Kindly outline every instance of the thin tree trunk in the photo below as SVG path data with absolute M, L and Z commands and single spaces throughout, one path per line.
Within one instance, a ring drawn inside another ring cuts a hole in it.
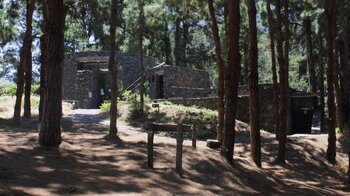
M 45 22 L 47 37 L 47 48 L 49 49 L 47 52 L 46 76 L 46 83 L 44 91 L 45 97 L 43 106 L 43 113 L 40 127 L 39 142 L 41 146 L 50 147 L 59 147 L 62 141 L 61 134 L 62 101 L 62 76 L 63 72 L 64 50 L 64 40 L 65 12 L 63 0 L 57 0 L 55 1 L 45 1 L 43 6 L 46 6 Z
M 181 21 L 180 18 L 177 18 L 175 22 L 175 44 L 174 51 L 175 65 L 178 66 L 182 66 L 181 53 L 181 30 L 180 25 Z
M 328 55 L 327 84 L 328 97 L 327 101 L 329 114 L 328 131 L 328 141 L 327 156 L 327 160 L 331 163 L 335 164 L 336 160 L 336 144 L 335 121 L 335 106 L 334 101 L 335 103 L 334 96 L 334 68 L 335 64 L 334 43 L 335 38 L 336 20 L 336 8 L 337 0 L 325 0 L 324 8 L 325 8 L 326 33 L 326 43 L 328 51 Z
M 24 75 L 25 69 L 29 60 L 26 59 L 30 58 L 29 50 L 31 50 L 32 40 L 32 25 L 33 13 L 35 9 L 35 0 L 27 0 L 26 3 L 26 11 L 27 9 L 26 18 L 26 29 L 23 41 L 23 45 L 21 49 L 20 56 L 20 63 L 17 72 L 17 83 L 16 96 L 16 100 L 14 109 L 14 113 L 13 120 L 15 125 L 20 125 L 21 123 L 21 108 L 24 84 Z
M 140 61 L 140 66 L 141 64 L 140 73 L 141 77 L 140 92 L 140 112 L 143 113 L 144 111 L 144 82 L 145 78 L 144 77 L 145 73 L 144 60 L 143 41 L 144 27 L 145 20 L 144 15 L 144 6 L 143 1 L 140 0 L 139 5 L 139 9 L 140 13 L 139 18 L 139 23 L 140 27 L 139 34 L 139 43 Z
M 259 167 L 261 167 L 261 149 L 260 136 L 259 113 L 259 104 L 258 81 L 258 58 L 257 37 L 256 14 L 256 8 L 254 0 L 249 0 L 247 1 L 249 20 L 249 71 L 250 69 L 249 76 L 249 104 L 250 126 L 250 137 L 251 151 L 251 155 L 255 163 Z
M 346 126 L 348 122 L 350 113 L 349 108 L 349 98 L 348 89 L 349 77 L 350 77 L 348 73 L 349 59 L 349 55 L 348 57 L 349 51 L 348 41 L 349 42 L 347 38 L 346 32 L 342 32 L 339 34 L 339 38 L 336 43 L 337 43 L 337 47 L 336 47 L 339 52 L 340 67 L 339 68 L 339 81 L 340 85 L 341 111 L 342 124 L 344 127 L 344 133 L 346 133 L 345 130 Z
M 31 93 L 32 75 L 32 53 L 31 49 L 26 52 L 28 52 L 26 60 L 25 79 L 25 86 L 24 91 L 25 89 L 24 96 L 24 118 L 31 118 Z
M 31 51 L 32 45 L 32 41 L 31 39 L 30 47 L 28 51 L 27 52 L 25 74 L 25 89 L 24 98 L 24 118 L 31 118 L 31 93 L 32 75 L 32 49 Z M 32 21 L 32 16 L 35 9 L 36 0 L 31 0 L 29 5 L 31 14 L 29 17 L 31 17 L 30 21 Z
M 272 78 L 274 89 L 274 100 L 275 114 L 278 114 L 279 108 L 279 95 L 278 84 L 277 69 L 276 62 L 275 47 L 275 43 L 273 23 L 273 15 L 271 9 L 271 4 L 270 0 L 267 0 L 266 2 L 267 8 L 268 24 L 269 28 L 270 46 L 271 53 L 272 69 Z M 278 137 L 277 130 L 277 125 L 279 122 L 279 121 L 276 116 L 276 125 L 275 129 L 276 137 Z
M 319 66 L 320 64 L 319 71 L 319 77 L 320 101 L 320 131 L 323 132 L 325 131 L 325 98 L 324 75 L 324 65 L 323 54 L 324 56 L 323 47 L 323 40 L 321 34 L 319 36 Z
M 307 49 L 307 56 L 308 66 L 310 90 L 311 92 L 315 92 L 317 91 L 316 84 L 316 76 L 314 63 L 313 54 L 312 34 L 311 24 L 311 20 L 310 17 L 307 17 L 304 21 L 305 33 Z
M 117 69 L 115 60 L 116 38 L 117 15 L 117 12 L 118 0 L 112 0 L 111 12 L 110 27 L 110 44 L 109 59 L 108 63 L 110 80 L 111 84 L 110 83 L 111 89 L 111 97 L 110 116 L 110 122 L 109 135 L 112 139 L 117 137 Z
M 183 31 L 182 48 L 181 53 L 182 65 L 183 67 L 187 67 L 188 65 L 187 50 L 187 46 L 189 38 L 189 28 L 190 26 L 186 20 L 183 20 Z
M 208 0 L 209 13 L 210 13 L 212 24 L 211 26 L 215 45 L 216 60 L 218 71 L 218 119 L 217 140 L 221 142 L 222 144 L 223 140 L 224 117 L 224 86 L 223 71 L 224 63 L 222 57 L 221 46 L 219 34 L 219 31 L 214 8 L 213 4 L 213 0 Z
M 226 101 L 225 131 L 223 149 L 222 147 L 223 152 L 226 156 L 228 162 L 232 164 L 233 162 L 233 157 L 235 137 L 235 123 L 237 103 L 238 90 L 240 71 L 239 34 L 240 36 L 240 9 L 239 0 L 231 0 L 227 2 L 228 4 L 228 21 L 229 27 L 228 29 L 229 33 L 228 42 L 229 46 L 228 57 L 229 62 L 227 72 L 228 70 L 226 85 Z
M 279 112 L 278 134 L 278 142 L 279 140 L 277 160 L 282 163 L 285 163 L 285 156 L 286 136 L 286 132 L 288 127 L 287 122 L 288 124 L 288 112 L 289 98 L 288 93 L 289 95 L 288 74 L 288 67 L 287 60 L 288 55 L 285 55 L 283 51 L 283 42 L 282 25 L 281 8 L 281 4 L 280 0 L 276 0 L 277 32 L 277 45 L 278 59 L 280 70 L 279 69 L 280 81 L 280 97 L 279 108 Z M 286 41 L 285 48 L 287 50 L 288 45 Z M 288 38 L 287 31 L 286 32 L 286 38 Z
M 170 39 L 168 33 L 168 27 L 166 24 L 164 27 L 165 34 L 164 32 L 164 46 L 165 62 L 166 64 L 170 65 L 172 62 L 171 54 L 172 54 L 171 48 L 171 44 Z
M 336 43 L 335 50 L 335 65 L 334 80 L 334 84 L 336 100 L 336 113 L 338 122 L 338 126 L 341 133 L 345 133 L 343 132 L 344 128 L 344 121 L 342 111 L 342 102 L 341 91 L 339 83 L 339 75 L 340 71 L 339 58 L 339 53 L 338 46 Z

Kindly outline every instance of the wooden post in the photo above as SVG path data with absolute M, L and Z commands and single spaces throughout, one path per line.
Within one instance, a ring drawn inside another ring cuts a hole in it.
M 183 135 L 182 124 L 178 124 L 177 127 L 177 137 L 176 154 L 176 172 L 181 175 L 182 175 L 182 160 L 183 144 Z
M 148 140 L 147 145 L 148 155 L 147 155 L 148 160 L 147 164 L 148 162 L 148 168 L 153 168 L 153 150 L 154 152 L 153 146 L 154 136 L 154 132 L 153 127 L 151 131 L 148 131 Z
M 196 148 L 197 133 L 197 128 L 196 123 L 193 123 L 192 128 L 192 147 L 195 148 Z

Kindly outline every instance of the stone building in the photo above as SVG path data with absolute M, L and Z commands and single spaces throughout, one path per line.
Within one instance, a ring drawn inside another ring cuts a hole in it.
M 159 99 L 181 97 L 185 98 L 208 97 L 211 91 L 210 86 L 210 81 L 208 72 L 203 70 L 186 68 L 184 67 L 171 66 L 164 63 L 161 64 L 149 69 L 147 72 L 147 78 L 149 82 L 150 91 L 149 95 L 151 99 Z
M 110 95 L 108 77 L 108 51 L 102 51 L 100 52 L 84 52 L 74 53 L 66 55 L 63 76 L 63 99 L 75 101 L 78 108 L 84 108 L 89 109 L 94 108 L 98 108 L 101 103 L 105 100 L 110 100 Z M 123 88 L 130 85 L 140 77 L 140 57 L 117 52 L 115 58 L 118 65 L 118 77 L 119 85 Z M 158 63 L 157 59 L 150 57 L 144 57 L 145 67 L 155 67 Z
M 98 108 L 101 103 L 106 100 L 110 100 L 109 80 L 108 71 L 108 52 L 103 51 L 99 52 L 84 52 L 69 54 L 66 56 L 63 75 L 63 99 L 75 101 L 78 108 L 83 108 L 87 109 L 94 108 Z M 144 57 L 146 72 L 145 78 L 149 87 L 149 95 L 151 99 L 179 97 L 189 98 L 198 97 L 204 97 L 209 95 L 210 91 L 210 84 L 209 75 L 206 71 L 181 67 L 177 67 L 158 63 L 157 59 L 150 57 Z M 140 82 L 140 61 L 139 57 L 121 53 L 117 53 L 115 58 L 118 65 L 118 80 L 121 92 L 126 89 L 127 90 L 136 89 Z

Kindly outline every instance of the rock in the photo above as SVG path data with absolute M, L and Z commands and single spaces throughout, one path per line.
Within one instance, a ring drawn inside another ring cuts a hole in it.
M 207 141 L 207 145 L 209 148 L 216 149 L 221 147 L 221 142 L 217 141 L 219 140 L 214 140 L 208 139 Z

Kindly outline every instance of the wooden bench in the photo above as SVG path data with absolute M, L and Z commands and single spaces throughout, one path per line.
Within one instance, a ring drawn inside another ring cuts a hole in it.
M 182 173 L 182 165 L 183 143 L 183 134 L 184 132 L 188 132 L 192 133 L 192 147 L 196 149 L 196 143 L 197 137 L 196 128 L 195 124 L 192 125 L 174 124 L 152 123 L 151 126 L 152 127 L 150 131 L 148 131 L 147 151 L 148 153 L 148 166 L 149 168 L 153 168 L 153 164 L 154 160 L 153 158 L 154 154 L 154 133 L 157 132 L 161 131 L 166 132 L 177 132 L 176 147 L 176 172 L 181 175 Z

